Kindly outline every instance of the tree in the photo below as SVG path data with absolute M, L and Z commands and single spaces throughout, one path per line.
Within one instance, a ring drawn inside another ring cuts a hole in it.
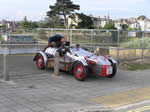
M 0 28 L 6 28 L 6 25 L 1 25 Z
M 31 26 L 30 24 L 30 28 L 38 28 L 39 26 L 40 25 L 36 22 L 30 22 Z
M 21 28 L 30 28 L 31 24 L 32 23 L 28 22 L 26 15 L 20 25 Z
M 107 30 L 111 29 L 109 30 L 114 29 L 118 29 L 114 26 L 116 25 L 112 22 L 107 22 L 109 23 L 106 23 L 103 29 L 109 29 Z M 118 38 L 117 39 L 118 33 L 119 32 L 113 31 L 111 32 L 112 36 L 112 43 L 116 43 Z
M 46 18 L 45 19 L 41 24 L 40 27 L 43 28 L 64 28 L 64 26 L 60 17 L 58 16 L 52 16 L 54 17 Z
M 147 17 L 144 15 L 139 16 L 137 19 L 140 20 L 140 19 L 145 20 Z
M 64 20 L 64 25 L 67 29 L 68 27 L 68 20 L 67 20 L 69 16 L 74 14 L 75 12 L 75 10 L 80 10 L 80 6 L 75 4 L 72 4 L 74 3 L 70 0 L 56 0 L 56 2 L 54 6 L 49 5 L 51 6 L 49 6 L 50 9 L 51 10 L 47 12 L 47 16 L 49 17 L 56 16 L 62 16 Z
M 103 29 L 118 29 L 114 26 L 116 25 L 112 22 L 107 22 L 109 23 L 106 23 Z
M 7 26 L 5 25 L 1 25 L 0 28 L 1 33 L 2 32 L 6 32 L 7 30 Z
M 121 27 L 121 29 L 125 31 L 128 30 L 128 25 L 126 24 L 122 24 Z
M 28 21 L 26 15 L 20 25 L 21 28 L 38 28 L 39 26 L 40 25 L 36 22 Z
M 130 27 L 128 27 L 128 31 L 131 31 L 133 29 Z
M 93 21 L 91 17 L 86 15 L 82 13 L 80 14 L 78 14 L 80 21 L 78 24 L 78 28 L 82 28 L 93 29 L 94 28 L 93 25 Z
M 137 28 L 131 28 L 131 27 L 128 27 L 128 31 L 137 31 L 138 29 Z M 141 30 L 139 29 L 139 30 Z

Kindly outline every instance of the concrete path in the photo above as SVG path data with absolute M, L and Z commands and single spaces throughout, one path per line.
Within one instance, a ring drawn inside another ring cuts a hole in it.
M 108 95 L 109 96 L 116 94 L 123 93 L 137 89 L 138 90 L 144 88 L 150 88 L 150 80 L 149 82 L 150 76 L 150 70 L 132 72 L 126 71 L 118 71 L 117 76 L 112 79 L 101 77 L 89 77 L 86 81 L 82 82 L 77 81 L 72 75 L 65 73 L 61 72 L 59 77 L 52 76 L 54 70 L 48 69 L 42 71 L 37 69 L 35 63 L 31 62 L 33 57 L 29 56 L 9 56 L 9 69 L 10 79 L 15 83 L 6 83 L 0 80 L 0 112 L 69 112 L 81 109 L 85 109 L 91 107 L 100 108 L 105 109 L 108 105 L 102 102 L 97 102 L 90 99 L 97 98 Z M 0 63 L 0 75 L 2 75 L 2 66 Z M 119 106 L 124 106 L 123 104 Z M 1 56 L 0 60 L 2 60 Z

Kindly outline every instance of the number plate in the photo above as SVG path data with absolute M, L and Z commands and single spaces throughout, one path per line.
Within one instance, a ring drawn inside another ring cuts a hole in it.
M 112 68 L 113 67 L 107 67 L 107 74 L 112 74 L 112 70 L 113 72 Z

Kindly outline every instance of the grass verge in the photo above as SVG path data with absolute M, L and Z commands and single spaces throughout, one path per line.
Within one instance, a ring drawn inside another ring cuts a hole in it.
M 119 69 L 123 70 L 134 71 L 141 70 L 145 70 L 150 69 L 150 60 L 139 60 L 141 61 L 127 62 L 120 63 L 118 67 L 119 67 Z
M 8 54 L 11 56 L 35 56 L 36 53 L 28 53 L 26 54 Z M 3 56 L 3 54 L 0 54 L 0 56 Z

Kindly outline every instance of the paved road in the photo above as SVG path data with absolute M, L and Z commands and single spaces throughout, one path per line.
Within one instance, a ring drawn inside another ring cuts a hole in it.
M 35 65 L 35 63 L 33 63 L 33 57 L 35 56 L 9 56 L 9 61 L 8 59 L 9 65 L 9 71 L 11 75 L 11 76 L 20 75 L 32 75 L 30 74 L 34 75 L 38 74 L 45 73 L 44 71 L 38 71 Z M 0 66 L 0 73 L 2 73 L 2 60 L 3 58 L 1 54 L 0 57 L 0 63 L 1 61 Z
M 32 60 L 33 56 L 9 56 L 9 69 L 10 79 L 17 83 L 12 85 L 0 82 L 0 112 L 57 112 L 70 112 L 71 110 L 75 110 L 81 108 L 86 108 L 89 106 L 94 106 L 96 105 L 105 108 L 104 103 L 102 102 L 98 103 L 91 100 L 91 98 L 94 98 L 106 95 L 110 96 L 117 93 L 124 92 L 140 88 L 150 88 L 150 76 L 149 74 L 150 70 L 142 71 L 131 72 L 127 71 L 121 71 L 119 70 L 115 78 L 111 79 L 100 77 L 90 77 L 84 82 L 76 81 L 72 75 L 61 72 L 59 77 L 52 76 L 53 72 L 50 68 L 43 71 L 37 69 L 35 65 Z M 145 104 L 141 104 L 140 106 L 133 106 L 127 109 L 121 109 L 117 112 L 124 111 L 128 111 L 135 108 L 138 108 L 149 105 L 149 103 Z M 0 55 L 0 73 L 2 76 L 2 58 Z

